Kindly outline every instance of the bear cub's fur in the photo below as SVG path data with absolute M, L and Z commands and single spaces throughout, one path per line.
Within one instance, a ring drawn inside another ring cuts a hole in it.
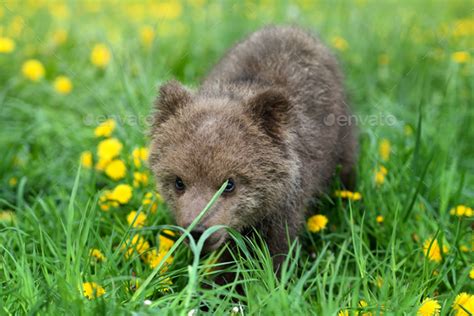
M 252 34 L 232 48 L 212 70 L 196 91 L 189 90 L 174 80 L 161 86 L 156 103 L 157 110 L 151 133 L 152 138 L 150 164 L 156 176 L 159 191 L 164 197 L 174 214 L 178 225 L 187 227 L 201 211 L 224 182 L 229 179 L 226 190 L 201 221 L 192 234 L 197 238 L 207 227 L 222 224 L 242 232 L 249 229 L 256 229 L 265 240 L 273 256 L 288 252 L 288 237 L 293 240 L 303 227 L 305 208 L 312 198 L 324 192 L 337 171 L 343 182 L 348 185 L 354 180 L 353 171 L 357 149 L 354 132 L 351 126 L 341 75 L 336 59 L 316 37 L 296 27 L 266 27 Z M 206 241 L 206 250 L 217 249 L 229 239 L 227 232 L 222 228 Z

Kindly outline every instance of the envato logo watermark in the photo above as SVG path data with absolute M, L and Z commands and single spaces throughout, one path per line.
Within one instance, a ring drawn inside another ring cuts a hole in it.
M 83 119 L 83 124 L 86 126 L 96 126 L 104 122 L 109 119 L 113 119 L 120 125 L 125 126 L 123 125 L 134 126 L 151 126 L 154 117 L 152 114 L 146 115 L 137 115 L 133 114 L 119 115 L 113 115 L 109 116 L 103 115 L 94 115 L 88 114 Z
M 323 124 L 327 126 L 350 126 L 354 125 L 361 126 L 393 126 L 397 124 L 397 120 L 395 116 L 391 114 L 382 113 L 369 115 L 336 115 L 332 113 L 323 118 Z M 120 125 L 137 126 L 142 126 L 146 127 L 151 126 L 154 117 L 152 114 L 144 115 L 139 115 L 129 114 L 127 115 L 114 115 L 110 116 L 102 115 L 86 115 L 83 119 L 83 124 L 86 126 L 96 126 L 112 118 Z
M 394 126 L 397 122 L 395 115 L 382 113 L 369 115 L 336 115 L 332 113 L 326 116 L 323 121 L 326 126 L 335 126 L 333 125 L 342 126 L 350 126 L 354 125 L 363 126 Z

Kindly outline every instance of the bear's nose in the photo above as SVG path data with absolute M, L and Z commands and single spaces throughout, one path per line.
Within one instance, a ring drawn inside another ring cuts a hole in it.
M 203 234 L 205 230 L 205 228 L 201 226 L 198 226 L 194 228 L 190 233 L 194 240 L 197 242 Z

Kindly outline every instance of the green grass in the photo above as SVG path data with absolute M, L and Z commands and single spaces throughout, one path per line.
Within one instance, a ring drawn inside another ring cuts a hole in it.
M 467 1 L 335 1 L 220 2 L 194 1 L 182 4 L 176 18 L 160 18 L 162 8 L 137 2 L 53 2 L 23 4 L 15 1 L 0 2 L 0 36 L 12 38 L 17 45 L 12 53 L 0 53 L 0 215 L 0 314 L 187 314 L 194 308 L 198 313 L 227 314 L 240 305 L 245 315 L 335 315 L 342 309 L 357 311 L 361 299 L 368 303 L 362 310 L 376 315 L 414 315 L 425 297 L 438 299 L 442 315 L 454 314 L 451 305 L 459 292 L 473 292 L 473 280 L 468 277 L 473 265 L 472 218 L 451 216 L 449 210 L 459 204 L 474 207 L 474 153 L 473 63 L 455 61 L 452 54 L 460 51 L 472 54 L 473 26 L 455 26 L 472 18 L 472 5 Z M 213 267 L 220 265 L 210 258 L 199 260 L 199 244 L 184 245 L 181 237 L 167 254 L 174 258 L 167 270 L 151 269 L 136 253 L 126 259 L 121 249 L 137 233 L 156 248 L 158 233 L 173 223 L 165 205 L 159 201 L 156 215 L 141 201 L 154 187 L 151 174 L 148 186 L 135 188 L 131 201 L 106 213 L 99 208 L 99 196 L 119 183 L 132 184 L 134 167 L 130 155 L 134 148 L 147 145 L 148 118 L 158 85 L 172 76 L 194 87 L 228 47 L 248 33 L 268 23 L 296 23 L 318 32 L 329 46 L 337 35 L 347 41 L 347 49 L 334 49 L 343 66 L 352 107 L 358 119 L 360 150 L 357 191 L 364 197 L 359 201 L 340 200 L 328 192 L 310 212 L 325 214 L 329 219 L 328 227 L 320 233 L 302 232 L 300 242 L 293 244 L 279 280 L 274 277 L 267 249 L 257 240 L 247 240 L 234 233 L 239 249 L 232 269 L 240 275 L 238 281 L 221 287 L 212 283 Z M 95 153 L 99 139 L 94 137 L 94 127 L 106 117 L 114 117 L 118 124 L 113 135 L 124 144 L 121 156 L 127 164 L 127 177 L 117 182 L 102 173 L 79 166 L 79 155 L 88 149 Z M 114 56 L 104 71 L 90 64 L 90 53 L 95 43 L 106 43 Z M 46 69 L 45 78 L 35 83 L 21 76 L 22 63 L 31 57 L 40 60 Z M 429 261 L 423 254 L 423 242 L 433 237 L 450 248 L 440 262 Z M 75 86 L 69 95 L 59 95 L 51 85 L 57 75 L 67 75 Z M 91 301 L 82 295 L 81 284 L 90 281 L 100 284 L 107 293 Z M 145 228 L 130 228 L 125 218 L 132 209 L 148 215 Z M 139 37 L 141 26 L 151 25 L 156 33 L 151 47 L 145 48 Z M 391 142 L 391 155 L 387 161 L 381 160 L 379 145 L 383 138 Z M 375 172 L 382 164 L 389 172 L 381 186 L 374 184 Z M 65 43 L 54 44 L 53 33 L 60 28 L 69 34 Z M 108 260 L 94 263 L 89 253 L 92 247 L 100 250 Z M 237 293 L 237 282 L 246 290 L 244 295 Z M 376 223 L 376 215 L 384 216 L 383 223 Z M 14 214 L 11 222 L 5 214 Z

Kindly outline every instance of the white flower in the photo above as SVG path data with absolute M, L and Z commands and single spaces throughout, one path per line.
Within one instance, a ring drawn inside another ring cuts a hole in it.
M 243 316 L 243 310 L 241 306 L 234 306 L 231 311 L 231 315 L 237 315 L 242 314 Z

